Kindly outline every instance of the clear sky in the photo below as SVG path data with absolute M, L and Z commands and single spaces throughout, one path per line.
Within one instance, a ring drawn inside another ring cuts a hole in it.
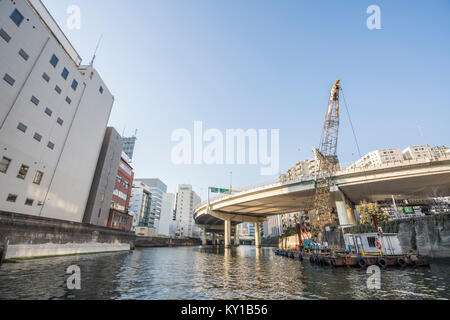
M 223 0 L 139 0 L 135 1 L 103 0 L 43 0 L 45 4 L 87 64 L 90 60 L 100 35 L 104 34 L 94 65 L 116 98 L 109 124 L 125 135 L 132 135 L 138 128 L 138 139 L 133 163 L 137 178 L 158 177 L 168 185 L 169 191 L 176 192 L 178 184 L 189 182 L 204 200 L 208 186 L 228 187 L 232 170 L 234 188 L 271 179 L 271 176 L 260 176 L 260 165 L 174 165 L 171 161 L 171 151 L 175 144 L 170 138 L 174 129 L 185 128 L 193 132 L 194 120 L 201 120 L 205 129 L 216 128 L 225 133 L 225 129 L 280 129 L 280 171 L 284 171 L 300 160 L 312 158 L 312 147 L 318 147 L 330 89 L 336 78 L 340 78 L 362 153 L 389 147 L 403 148 L 416 144 L 450 145 L 450 2 L 446 0 L 420 1 L 377 1 Z M 338 152 L 341 162 L 349 162 L 359 158 L 347 115 L 342 108 Z M 368 30 L 366 8 L 374 3 L 381 8 L 381 30 Z M 67 29 L 68 6 L 75 4 L 81 8 L 81 29 Z

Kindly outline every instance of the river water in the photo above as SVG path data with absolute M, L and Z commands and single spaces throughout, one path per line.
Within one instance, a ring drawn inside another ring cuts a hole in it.
M 241 246 L 235 249 L 191 247 L 137 249 L 130 252 L 73 256 L 29 260 L 16 263 L 7 263 L 0 266 L 0 299 L 450 299 L 450 260 L 433 261 L 430 267 L 397 269 L 393 268 L 381 271 L 381 289 L 367 289 L 367 275 L 365 270 L 357 269 L 321 267 L 316 265 L 274 255 L 274 248 L 265 248 L 257 250 L 252 246 Z M 72 265 L 79 265 L 81 272 L 81 290 L 68 290 L 66 281 L 69 276 L 65 270 Z

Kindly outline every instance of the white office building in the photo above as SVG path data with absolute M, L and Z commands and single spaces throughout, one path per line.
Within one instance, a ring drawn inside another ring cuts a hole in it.
M 161 208 L 161 213 L 158 232 L 159 235 L 170 236 L 170 226 L 173 220 L 174 209 L 175 199 L 175 195 L 171 193 L 164 193 L 162 197 Z
M 78 222 L 82 221 L 84 212 L 107 124 L 114 100 L 112 95 L 92 65 L 81 65 L 81 59 L 40 0 L 17 0 L 0 2 L 0 210 Z
M 149 187 L 142 182 L 135 181 L 133 183 L 129 208 L 130 211 L 134 212 L 135 215 L 137 215 L 137 226 L 147 228 L 154 228 L 154 219 L 152 219 L 151 210 L 152 195 Z
M 145 184 L 149 189 L 152 195 L 151 212 L 151 220 L 153 221 L 152 225 L 156 230 L 158 234 L 161 211 L 162 201 L 163 194 L 167 191 L 167 187 L 165 183 L 163 183 L 160 179 L 156 178 L 151 179 L 135 179 L 136 182 L 141 182 Z
M 200 197 L 192 190 L 192 186 L 187 184 L 179 185 L 177 196 L 176 205 L 176 210 L 177 234 L 180 237 L 195 237 L 200 236 L 201 232 L 200 228 L 196 226 L 193 216 L 194 214 L 194 210 L 201 201 Z

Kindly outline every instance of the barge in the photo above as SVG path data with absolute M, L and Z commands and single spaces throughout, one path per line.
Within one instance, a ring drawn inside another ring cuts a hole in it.
M 303 245 L 293 249 L 276 249 L 274 254 L 303 261 L 306 260 L 311 263 L 324 266 L 341 267 L 355 267 L 366 268 L 372 265 L 376 265 L 383 269 L 389 266 L 407 267 L 408 266 L 429 266 L 428 260 L 420 256 L 403 252 L 396 234 L 365 233 L 365 234 L 344 234 L 345 249 L 331 248 L 325 245 L 320 245 L 313 240 L 307 239 L 303 241 Z

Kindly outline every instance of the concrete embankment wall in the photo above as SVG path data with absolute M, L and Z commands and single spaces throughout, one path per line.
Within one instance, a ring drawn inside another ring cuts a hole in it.
M 3 259 L 28 258 L 62 255 L 120 251 L 129 250 L 134 247 L 135 234 L 131 232 L 117 230 L 85 224 L 38 217 L 14 213 L 4 212 L 0 212 L 0 245 L 3 252 Z
M 450 214 L 438 214 L 436 215 L 381 222 L 380 225 L 385 233 L 397 233 L 401 246 L 405 252 L 411 251 L 420 255 L 432 258 L 450 258 Z M 344 249 L 343 237 L 340 230 L 333 230 L 324 235 L 332 247 L 337 246 Z M 295 248 L 298 243 L 298 236 L 294 235 L 286 238 L 280 238 L 279 243 L 279 248 Z M 374 227 L 367 225 L 361 225 L 345 229 L 344 233 L 361 233 L 376 232 Z
M 202 244 L 201 240 L 196 238 L 180 239 L 174 239 L 154 237 L 136 237 L 135 244 L 136 247 L 157 247 L 180 246 L 196 246 Z
M 429 216 L 383 222 L 379 223 L 385 233 L 398 233 L 398 237 L 403 250 L 416 252 L 418 254 L 433 258 L 446 258 L 450 257 L 450 213 L 438 214 Z M 374 228 L 366 225 L 359 226 L 350 228 L 345 230 L 346 233 L 354 233 L 375 232 Z

